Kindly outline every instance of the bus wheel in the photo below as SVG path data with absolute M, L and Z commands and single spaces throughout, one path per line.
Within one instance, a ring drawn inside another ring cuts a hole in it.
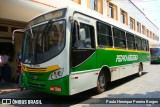
M 105 91 L 106 90 L 107 80 L 106 82 L 106 77 L 104 72 L 100 72 L 99 76 L 98 77 L 97 83 L 96 92 L 100 94 L 101 93 Z
M 138 75 L 139 77 L 142 76 L 142 70 L 143 72 L 142 65 L 140 63 L 139 68 Z

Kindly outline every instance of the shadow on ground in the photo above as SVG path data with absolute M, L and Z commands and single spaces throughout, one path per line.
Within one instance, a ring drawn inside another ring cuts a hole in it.
M 18 88 L 18 84 L 14 82 L 3 82 L 5 83 L 1 83 L 0 86 L 0 90 L 7 89 L 9 89 Z

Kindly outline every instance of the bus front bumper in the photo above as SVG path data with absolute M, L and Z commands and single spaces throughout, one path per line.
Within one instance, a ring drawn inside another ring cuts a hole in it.
M 26 88 L 27 89 L 38 91 L 44 92 L 52 94 L 61 95 L 69 95 L 69 76 L 65 76 L 65 77 L 54 80 L 49 80 L 45 81 L 32 79 L 26 78 L 23 74 L 22 76 L 22 86 Z

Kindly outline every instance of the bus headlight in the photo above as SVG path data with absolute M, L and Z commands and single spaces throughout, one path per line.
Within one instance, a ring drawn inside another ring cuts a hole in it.
M 52 80 L 57 79 L 62 77 L 63 75 L 64 70 L 62 69 L 58 69 L 60 70 L 55 71 L 52 73 L 50 75 L 48 80 Z

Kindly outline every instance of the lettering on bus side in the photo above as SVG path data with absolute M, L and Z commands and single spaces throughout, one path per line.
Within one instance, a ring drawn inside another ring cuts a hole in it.
M 116 58 L 116 62 L 120 62 L 133 61 L 137 61 L 138 59 L 138 55 L 117 55 Z

